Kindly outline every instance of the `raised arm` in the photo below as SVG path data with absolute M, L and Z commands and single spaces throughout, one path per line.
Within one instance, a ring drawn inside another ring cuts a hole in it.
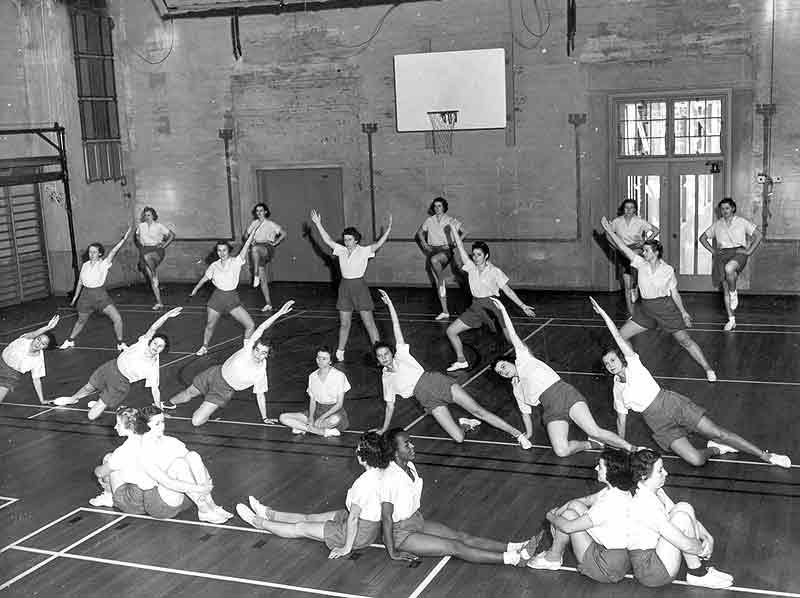
M 625 358 L 633 356 L 635 352 L 628 341 L 623 338 L 616 325 L 604 310 L 600 306 L 593 297 L 590 297 L 590 302 L 594 311 L 602 318 L 620 350 Z
M 337 247 L 337 243 L 332 239 L 323 226 L 321 220 L 321 216 L 316 210 L 312 210 L 310 214 L 310 218 L 315 225 L 324 243 L 332 250 L 333 250 Z
M 507 283 L 500 288 L 528 317 L 535 317 L 535 311 L 533 307 L 523 302 L 516 293 L 510 286 L 508 283 Z
M 295 303 L 294 300 L 289 300 L 275 313 L 269 318 L 260 324 L 255 330 L 251 338 L 257 339 L 282 316 L 292 311 L 292 307 Z
M 626 245 L 618 235 L 613 230 L 610 223 L 606 217 L 601 217 L 601 224 L 606 232 L 607 236 L 615 247 L 621 252 L 631 261 L 635 258 L 637 254 L 629 248 Z
M 381 236 L 375 243 L 370 246 L 373 253 L 376 252 L 384 245 L 388 238 L 391 230 L 392 224 L 392 215 L 388 214 L 387 218 L 388 222 L 383 234 Z
M 504 324 L 508 337 L 511 342 L 513 347 L 516 352 L 523 352 L 521 351 L 530 352 L 527 346 L 517 334 L 512 321 L 507 311 L 502 303 L 499 299 L 492 297 L 491 299 L 492 303 L 496 306 L 503 316 Z
M 261 224 L 259 226 L 255 227 L 246 240 L 240 251 L 238 255 L 248 256 L 247 255 L 255 235 L 259 228 L 260 228 Z
M 462 261 L 462 264 L 466 264 L 470 261 L 470 257 L 467 253 L 463 243 L 462 235 L 453 235 L 456 246 Z
M 23 334 L 22 338 L 30 339 L 34 339 L 40 335 L 45 333 L 55 328 L 60 320 L 60 315 L 54 315 L 50 320 L 47 325 L 30 332 Z
M 643 241 L 644 242 L 654 239 L 660 234 L 660 229 L 648 222 L 649 228 L 644 232 Z
M 114 258 L 131 233 L 133 228 L 134 227 L 129 227 L 118 243 L 109 251 L 105 258 L 109 262 L 113 261 Z
M 395 340 L 395 344 L 405 344 L 404 338 L 402 332 L 397 314 L 393 303 L 387 293 L 382 289 L 378 290 L 381 299 L 386 305 L 389 311 L 392 323 Z
M 182 311 L 182 307 L 177 307 L 167 312 L 156 320 L 150 327 L 146 332 L 144 336 L 149 338 L 153 336 L 158 330 L 167 320 L 175 317 L 179 315 Z

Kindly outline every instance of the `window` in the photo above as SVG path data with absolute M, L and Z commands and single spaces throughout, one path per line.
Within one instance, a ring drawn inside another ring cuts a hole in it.
M 667 120 L 666 102 L 643 102 L 623 103 L 619 104 L 618 120 L 619 124 L 619 152 L 621 156 L 666 156 L 666 142 Z
M 75 12 L 71 15 L 78 96 L 84 151 L 85 171 L 87 182 L 119 180 L 123 177 L 121 148 L 114 68 L 112 37 L 113 22 L 111 18 L 97 14 Z

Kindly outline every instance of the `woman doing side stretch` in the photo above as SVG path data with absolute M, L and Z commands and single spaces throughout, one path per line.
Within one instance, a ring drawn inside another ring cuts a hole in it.
M 46 374 L 44 355 L 43 351 L 55 348 L 56 340 L 51 330 L 55 328 L 59 321 L 59 315 L 54 315 L 46 326 L 22 335 L 3 349 L 0 361 L 0 404 L 10 392 L 12 392 L 23 374 L 30 372 L 33 386 L 40 403 L 45 403 L 41 380 Z
M 155 311 L 163 308 L 157 273 L 157 269 L 165 256 L 165 249 L 175 238 L 174 232 L 164 225 L 158 222 L 158 215 L 155 209 L 151 207 L 145 207 L 142 212 L 139 223 L 136 229 L 135 236 L 139 250 L 139 257 L 138 268 L 149 281 L 157 303 L 151 308 Z
M 262 308 L 262 312 L 271 311 L 272 307 L 268 282 L 268 265 L 274 256 L 275 249 L 286 237 L 286 233 L 280 225 L 269 219 L 270 211 L 266 203 L 257 203 L 252 211 L 253 219 L 246 232 L 248 237 L 255 232 L 250 254 L 253 277 L 253 287 L 260 287 L 266 303 Z
M 391 458 L 383 437 L 373 432 L 367 432 L 361 437 L 355 452 L 358 461 L 365 471 L 356 480 L 347 492 L 344 509 L 320 513 L 309 514 L 277 511 L 264 505 L 252 496 L 249 497 L 250 508 L 241 503 L 237 504 L 236 511 L 243 520 L 254 527 L 264 530 L 283 538 L 305 538 L 325 543 L 330 550 L 329 558 L 333 559 L 348 555 L 353 551 L 368 547 L 376 540 L 381 524 L 381 506 L 380 497 L 382 476 Z
M 722 454 L 744 451 L 766 462 L 786 468 L 791 467 L 791 459 L 787 456 L 762 450 L 740 436 L 715 423 L 706 413 L 704 409 L 679 393 L 661 388 L 610 318 L 594 299 L 590 298 L 594 311 L 602 317 L 618 346 L 606 351 L 602 358 L 605 368 L 614 378 L 614 408 L 617 413 L 617 430 L 623 438 L 626 433 L 627 412 L 631 410 L 641 413 L 656 442 L 662 450 L 671 450 L 692 466 L 703 466 L 710 457 Z M 706 448 L 698 449 L 691 444 L 688 438 L 691 431 L 709 439 Z

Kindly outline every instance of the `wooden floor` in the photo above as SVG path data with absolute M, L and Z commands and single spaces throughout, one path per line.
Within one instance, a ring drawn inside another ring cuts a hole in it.
M 608 588 L 575 574 L 570 554 L 562 571 L 544 572 L 428 558 L 415 568 L 389 561 L 378 545 L 346 560 L 328 560 L 324 545 L 304 540 L 285 540 L 254 530 L 236 518 L 224 526 L 198 523 L 193 510 L 177 520 L 160 521 L 89 507 L 87 500 L 97 493 L 91 470 L 117 443 L 111 414 L 89 423 L 84 403 L 74 408 L 40 407 L 27 377 L 0 408 L 0 586 L 8 596 L 72 597 L 101 596 L 339 596 L 392 598 L 514 596 L 726 596 L 738 593 L 800 598 L 800 519 L 797 515 L 800 480 L 797 465 L 786 471 L 741 455 L 716 459 L 698 470 L 668 456 L 668 489 L 673 498 L 690 501 L 716 540 L 715 564 L 736 577 L 735 587 L 725 591 L 697 590 L 680 584 L 652 591 L 629 580 Z M 721 423 L 768 449 L 789 454 L 800 464 L 800 303 L 797 298 L 742 296 L 736 332 L 722 333 L 723 316 L 718 296 L 686 294 L 685 300 L 697 323 L 693 335 L 715 367 L 720 381 L 709 385 L 701 371 L 669 336 L 649 331 L 634 340 L 635 347 L 661 384 L 691 397 Z M 212 421 L 195 430 L 187 420 L 196 404 L 184 405 L 170 415 L 166 429 L 202 455 L 215 479 L 215 498 L 230 510 L 250 493 L 279 509 L 311 512 L 342 507 L 346 490 L 360 471 L 352 453 L 360 432 L 381 423 L 380 374 L 370 354 L 364 329 L 355 321 L 344 368 L 353 387 L 346 399 L 353 429 L 335 439 L 294 436 L 286 428 L 261 424 L 253 395 L 243 391 Z M 504 540 L 528 538 L 540 526 L 547 509 L 593 490 L 595 452 L 558 460 L 549 448 L 542 425 L 537 424 L 533 451 L 522 451 L 509 437 L 483 424 L 462 446 L 453 442 L 413 401 L 399 401 L 393 424 L 409 428 L 417 448 L 417 467 L 425 481 L 423 514 L 471 533 Z M 522 293 L 537 309 L 536 319 L 515 318 L 517 329 L 533 351 L 585 394 L 598 421 L 613 429 L 609 379 L 601 373 L 600 350 L 611 340 L 583 293 Z M 275 285 L 275 302 L 296 298 L 295 311 L 271 331 L 276 350 L 269 363 L 269 416 L 304 408 L 307 374 L 314 369 L 314 348 L 321 343 L 335 344 L 338 325 L 332 288 L 309 285 Z M 186 385 L 197 372 L 228 357 L 239 346 L 241 329 L 227 318 L 219 325 L 207 357 L 194 357 L 204 326 L 204 304 L 198 298 L 164 328 L 172 341 L 172 353 L 162 356 L 162 395 L 168 397 Z M 116 356 L 109 320 L 94 317 L 73 350 L 48 352 L 45 391 L 51 397 L 75 391 L 98 365 Z M 390 289 L 414 355 L 427 369 L 445 368 L 453 357 L 429 289 Z M 484 405 L 518 426 L 522 425 L 508 385 L 489 370 L 491 359 L 509 349 L 502 341 L 484 330 L 463 335 L 473 369 L 454 376 Z M 40 324 L 56 309 L 63 316 L 56 335 L 63 340 L 76 317 L 61 299 L 0 311 L 0 346 Z M 144 288 L 131 288 L 113 293 L 126 324 L 126 338 L 133 341 L 154 319 Z M 638 444 L 653 445 L 639 416 L 631 416 L 629 438 Z M 127 403 L 137 406 L 149 403 L 149 392 L 135 384 Z M 165 299 L 171 304 L 182 304 L 189 288 L 174 285 Z M 618 295 L 599 295 L 599 300 L 621 319 Z M 375 313 L 383 335 L 392 334 L 384 306 Z M 245 303 L 257 306 L 255 294 L 245 291 Z M 462 308 L 464 300 L 453 290 L 451 302 Z

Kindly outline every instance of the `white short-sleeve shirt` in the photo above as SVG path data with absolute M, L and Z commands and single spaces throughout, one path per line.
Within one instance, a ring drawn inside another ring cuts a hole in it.
M 416 385 L 425 370 L 410 353 L 410 348 L 407 343 L 397 344 L 394 358 L 393 371 L 383 368 L 382 379 L 384 398 L 384 402 L 394 402 L 397 394 L 404 398 L 412 397 Z
M 394 507 L 393 516 L 393 522 L 405 521 L 420 509 L 423 481 L 418 474 L 413 463 L 409 462 L 408 467 L 413 475 L 413 479 L 404 471 L 393 460 L 384 472 L 381 493 L 381 502 L 392 503 Z
M 594 502 L 587 514 L 594 525 L 586 531 L 598 543 L 608 549 L 623 549 L 627 548 L 629 540 L 628 534 L 630 505 L 632 500 L 631 493 L 612 487 L 607 487 L 598 493 Z
M 143 435 L 140 455 L 140 459 L 145 462 L 150 463 L 165 471 L 169 468 L 176 459 L 184 457 L 189 453 L 188 449 L 184 443 L 176 438 L 169 436 L 156 437 L 149 432 Z
M 145 472 L 141 464 L 140 460 L 142 449 L 142 438 L 138 436 L 129 436 L 125 442 L 112 452 L 110 459 L 106 463 L 111 470 L 117 473 L 118 477 L 122 482 L 134 484 L 143 490 L 153 489 L 157 486 L 156 482 Z
M 113 263 L 106 258 L 94 262 L 88 260 L 82 264 L 80 275 L 80 280 L 83 286 L 89 288 L 97 288 L 102 287 L 105 283 L 108 272 Z
M 739 247 L 748 247 L 747 236 L 752 235 L 757 228 L 755 224 L 740 216 L 734 215 L 729 225 L 723 217 L 715 221 L 705 232 L 706 237 L 715 240 L 718 249 L 727 249 Z
M 30 372 L 32 378 L 43 378 L 46 374 L 44 355 L 43 351 L 39 351 L 34 354 L 29 353 L 34 339 L 19 337 L 13 341 L 6 347 L 2 350 L 2 359 L 11 368 L 23 374 Z
M 137 226 L 137 235 L 142 246 L 154 246 L 163 242 L 164 238 L 168 236 L 171 232 L 169 228 L 160 222 L 155 221 L 151 224 L 147 222 L 140 222 Z
M 273 221 L 267 219 L 262 222 L 256 219 L 252 221 L 247 230 L 246 235 L 248 236 L 256 229 L 257 231 L 253 239 L 253 243 L 267 243 L 272 244 L 282 231 L 282 227 Z
M 629 410 L 641 413 L 653 402 L 661 389 L 648 370 L 642 363 L 638 354 L 626 357 L 627 365 L 625 369 L 625 382 L 621 381 L 618 374 L 614 376 L 613 394 L 615 411 L 620 414 L 627 414 Z
M 660 531 L 668 519 L 666 507 L 657 495 L 650 490 L 640 485 L 631 501 L 629 509 L 628 550 L 645 550 L 655 548 L 661 535 Z
M 209 266 L 206 271 L 205 276 L 210 279 L 217 288 L 222 291 L 230 291 L 235 290 L 238 286 L 242 267 L 245 263 L 244 257 L 240 255 L 230 257 L 224 262 L 218 259 Z
M 145 386 L 151 388 L 159 388 L 159 372 L 160 364 L 159 355 L 152 356 L 149 351 L 149 342 L 153 337 L 142 335 L 136 343 L 123 350 L 117 359 L 117 366 L 120 372 L 131 384 L 145 379 Z
M 338 397 L 351 389 L 351 386 L 345 374 L 341 371 L 331 367 L 324 381 L 321 377 L 319 368 L 309 375 L 307 391 L 308 395 L 321 405 L 333 405 L 338 401 Z
M 611 223 L 612 232 L 619 236 L 625 245 L 630 245 L 643 242 L 645 233 L 653 230 L 653 226 L 648 222 L 637 215 L 633 215 L 629 223 L 624 216 L 617 216 Z
M 497 296 L 501 287 L 505 286 L 510 281 L 503 271 L 489 262 L 487 262 L 483 271 L 479 271 L 473 260 L 470 260 L 464 263 L 463 268 L 468 274 L 469 284 L 472 296 L 476 298 L 481 298 Z
M 436 215 L 429 216 L 423 223 L 421 229 L 427 233 L 427 241 L 430 246 L 446 246 L 452 243 L 453 236 L 459 234 L 462 225 L 458 220 L 444 213 L 439 220 Z M 451 237 L 448 239 L 446 228 L 449 226 L 451 230 Z
M 221 371 L 222 378 L 235 390 L 240 391 L 253 386 L 253 394 L 266 393 L 268 389 L 267 364 L 266 359 L 259 363 L 253 359 L 253 347 L 256 339 L 244 339 L 243 347 L 226 360 L 222 366 Z
M 375 256 L 375 253 L 370 246 L 357 245 L 350 254 L 346 247 L 337 243 L 332 253 L 339 258 L 339 263 L 342 277 L 346 279 L 357 279 L 363 277 L 367 267 L 369 259 Z
M 541 394 L 555 383 L 561 379 L 559 375 L 544 362 L 534 357 L 528 350 L 517 352 L 515 363 L 518 376 L 512 379 L 512 389 L 519 408 L 522 413 L 529 414 L 533 411 L 531 407 L 539 406 Z
M 352 510 L 353 505 L 357 505 L 361 508 L 359 518 L 368 521 L 376 522 L 381 521 L 381 494 L 384 470 L 373 468 L 369 468 L 359 476 L 347 492 L 345 504 L 348 510 Z
M 638 270 L 638 281 L 639 293 L 643 299 L 652 299 L 670 296 L 673 289 L 677 289 L 677 281 L 673 267 L 662 260 L 657 260 L 655 270 L 645 261 L 643 257 L 637 255 L 632 261 L 631 265 Z

